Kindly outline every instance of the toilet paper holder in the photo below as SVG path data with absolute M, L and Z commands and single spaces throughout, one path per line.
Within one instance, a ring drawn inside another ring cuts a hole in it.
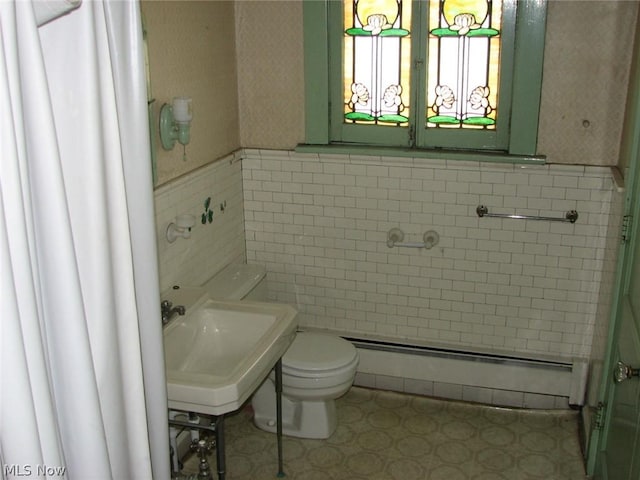
M 429 230 L 424 233 L 422 242 L 404 242 L 404 232 L 399 228 L 392 228 L 387 233 L 387 246 L 390 248 L 396 247 L 415 248 L 421 248 L 430 249 L 437 245 L 439 241 L 439 234 L 433 230 Z

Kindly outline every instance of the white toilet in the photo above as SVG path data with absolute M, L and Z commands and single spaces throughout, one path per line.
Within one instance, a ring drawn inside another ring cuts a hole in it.
M 358 355 L 354 345 L 341 338 L 321 333 L 299 332 L 282 359 L 282 389 L 283 434 L 297 437 L 321 439 L 328 438 L 335 430 L 337 422 L 335 400 L 346 393 L 352 385 L 358 361 Z M 255 425 L 265 431 L 276 432 L 276 399 L 274 374 L 272 372 L 254 394 L 252 400 Z
M 358 362 L 358 355 L 354 346 L 349 342 L 339 337 L 323 333 L 299 332 L 292 344 L 282 358 L 282 377 L 283 389 L 282 396 L 283 434 L 297 437 L 322 439 L 330 437 L 336 427 L 336 415 L 335 400 L 347 392 L 352 385 Z M 266 301 L 266 274 L 263 266 L 249 264 L 233 264 L 228 266 L 204 285 L 212 297 L 217 299 Z M 276 432 L 276 405 L 275 380 L 273 371 L 253 395 L 254 422 L 257 427 L 270 432 Z

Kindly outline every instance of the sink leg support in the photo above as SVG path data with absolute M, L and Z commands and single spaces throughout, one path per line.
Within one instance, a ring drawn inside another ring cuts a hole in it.
M 282 360 L 280 357 L 275 366 L 276 392 L 276 424 L 278 460 L 278 470 L 277 477 L 281 478 L 286 476 L 283 469 L 282 439 Z
M 215 418 L 216 427 L 215 429 L 216 451 L 217 471 L 219 480 L 224 480 L 226 472 L 225 451 L 224 421 L 224 415 L 221 415 Z

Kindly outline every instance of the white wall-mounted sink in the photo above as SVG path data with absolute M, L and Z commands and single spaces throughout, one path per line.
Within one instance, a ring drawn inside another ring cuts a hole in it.
M 215 415 L 221 415 L 238 409 L 257 388 L 294 339 L 297 325 L 295 308 L 282 304 L 235 301 L 213 301 L 202 291 L 200 296 L 197 290 L 187 290 L 173 296 L 174 305 L 186 303 L 186 315 L 173 318 L 163 329 L 169 408 Z

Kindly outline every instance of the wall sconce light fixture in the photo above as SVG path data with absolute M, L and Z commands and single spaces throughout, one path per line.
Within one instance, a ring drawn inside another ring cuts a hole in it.
M 174 224 L 173 222 L 168 225 L 166 232 L 166 238 L 169 243 L 173 243 L 179 237 L 187 239 L 191 237 L 191 229 L 195 224 L 195 216 L 188 214 L 182 214 L 177 216 Z
M 160 114 L 160 136 L 163 148 L 166 150 L 170 150 L 174 148 L 176 140 L 184 146 L 190 142 L 190 125 L 192 118 L 191 98 L 187 97 L 174 97 L 172 101 L 172 105 L 164 104 L 161 109 Z

